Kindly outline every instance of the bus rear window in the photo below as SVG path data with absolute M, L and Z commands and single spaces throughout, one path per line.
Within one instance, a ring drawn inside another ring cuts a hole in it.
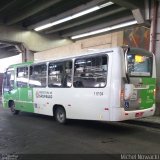
M 128 57 L 128 71 L 130 76 L 151 76 L 152 72 L 152 57 L 142 55 L 134 54 L 128 54 L 127 57 L 128 55 L 127 59 Z
M 99 55 L 101 56 L 88 57 L 80 58 L 75 60 L 74 69 L 74 87 L 79 88 L 101 88 L 106 86 L 107 78 L 107 56 L 105 55 Z

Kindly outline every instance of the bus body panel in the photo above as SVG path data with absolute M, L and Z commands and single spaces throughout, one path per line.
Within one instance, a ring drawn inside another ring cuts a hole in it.
M 33 89 L 34 105 L 35 110 L 34 108 L 35 113 L 43 114 L 48 115 L 53 115 L 53 109 L 54 105 L 60 105 L 64 107 L 66 111 L 66 117 L 70 119 L 77 119 L 94 120 L 98 120 L 109 121 L 110 117 L 109 113 L 111 108 L 110 98 L 111 100 L 111 88 L 110 88 L 112 68 L 112 56 L 108 54 L 108 68 L 107 81 L 107 85 L 103 88 L 74 88 L 73 86 L 70 88 L 35 88 Z
M 110 103 L 108 94 L 109 95 L 110 95 L 106 88 L 103 88 L 100 90 L 96 88 L 94 89 L 79 89 L 69 88 L 64 90 L 64 89 L 59 88 L 53 89 L 55 90 L 48 88 L 44 89 L 40 89 L 36 88 L 38 89 L 34 89 L 34 95 L 35 113 L 50 115 L 53 115 L 53 106 L 56 105 L 60 105 L 64 107 L 66 111 L 67 117 L 67 118 L 74 119 L 80 119 L 101 120 L 109 120 L 109 105 Z M 53 97 L 51 98 L 45 98 L 47 97 Z
M 124 100 L 123 94 L 125 86 L 127 80 L 125 70 L 125 66 L 124 53 L 122 48 L 119 47 L 111 49 L 112 53 L 107 53 L 105 49 L 100 52 L 107 55 L 108 59 L 107 82 L 105 87 L 101 88 L 75 88 L 73 85 L 69 88 L 51 88 L 47 86 L 42 88 L 38 87 L 37 88 L 28 86 L 26 87 L 16 87 L 16 77 L 15 80 L 14 89 L 8 92 L 3 93 L 3 98 L 2 96 L 3 103 L 3 107 L 6 108 L 8 107 L 8 102 L 11 100 L 15 102 L 17 110 L 53 116 L 53 109 L 55 105 L 59 105 L 64 107 L 66 112 L 66 117 L 70 119 L 100 120 L 101 121 L 119 121 L 144 117 L 150 116 L 154 114 L 155 108 L 155 97 L 154 93 L 155 87 L 155 69 L 153 66 L 153 73 L 153 77 L 130 77 L 130 82 L 135 86 L 133 94 L 129 100 Z M 136 88 L 140 81 L 144 85 L 149 87 L 147 88 Z M 16 70 L 19 65 L 15 65 L 15 75 L 17 75 Z M 27 65 L 29 68 L 32 63 L 28 63 Z M 155 61 L 153 57 L 153 65 L 154 67 Z M 49 62 L 44 62 L 48 65 Z M 19 66 L 25 66 L 25 64 Z M 75 57 L 72 61 L 74 62 Z M 137 109 L 132 106 L 134 105 Z
M 134 78 L 129 78 L 131 79 L 131 83 L 134 84 L 134 91 L 130 98 L 130 102 L 129 106 L 125 108 L 126 112 L 128 109 L 128 111 L 132 109 L 132 108 L 136 110 L 146 109 L 152 107 L 155 102 L 155 94 L 156 80 L 155 78 L 142 77 L 138 78 L 140 77 L 136 77 Z
M 123 87 L 124 83 L 123 81 L 123 77 L 125 77 L 124 72 L 124 67 L 123 69 L 124 63 L 124 61 L 121 61 L 124 59 L 124 55 L 121 50 L 122 49 L 117 48 L 114 52 L 114 54 L 112 56 L 113 61 L 111 67 L 112 65 L 111 70 L 112 68 L 110 80 L 111 82 L 111 94 L 110 92 L 111 96 L 111 105 L 112 107 L 110 108 L 121 107 L 121 91 Z

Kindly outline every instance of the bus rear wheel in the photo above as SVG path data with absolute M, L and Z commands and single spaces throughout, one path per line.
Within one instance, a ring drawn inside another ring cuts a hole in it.
M 66 122 L 66 114 L 65 109 L 61 107 L 57 107 L 55 111 L 55 117 L 56 121 L 60 123 L 61 124 L 65 124 Z
M 15 107 L 15 103 L 13 102 L 12 101 L 9 105 L 10 109 L 12 114 L 15 115 L 19 114 L 19 110 L 16 110 Z

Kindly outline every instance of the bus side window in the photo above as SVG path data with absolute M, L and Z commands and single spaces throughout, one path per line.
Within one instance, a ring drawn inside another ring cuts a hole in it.
M 27 87 L 28 85 L 28 67 L 24 66 L 26 67 L 18 67 L 17 70 L 17 87 Z
M 29 86 L 32 87 L 46 87 L 46 79 L 47 65 L 45 64 L 40 64 L 36 65 L 30 66 L 30 70 L 29 81 Z
M 75 88 L 101 88 L 106 86 L 107 80 L 107 67 L 108 69 L 107 60 L 107 56 L 105 55 L 100 55 L 96 56 L 92 56 L 90 57 L 88 56 L 81 58 L 75 60 L 74 68 L 74 80 L 73 84 Z
M 60 87 L 62 88 L 71 87 L 72 83 L 71 85 L 72 65 L 72 61 L 68 60 L 70 61 L 58 62 L 52 62 L 49 64 L 48 77 L 49 75 L 48 80 L 48 86 L 51 87 Z

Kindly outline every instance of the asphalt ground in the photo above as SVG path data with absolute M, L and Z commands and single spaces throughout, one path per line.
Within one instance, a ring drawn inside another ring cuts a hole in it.
M 29 113 L 22 112 L 18 115 L 12 115 L 9 110 L 4 109 L 0 105 L 0 152 L 2 155 L 11 154 L 21 154 L 25 156 L 31 155 L 43 157 L 43 159 L 48 159 L 43 156 L 52 155 L 51 157 L 58 155 L 76 156 L 80 157 L 84 155 L 92 155 L 92 159 L 97 159 L 101 155 L 106 155 L 112 158 L 117 155 L 119 159 L 121 154 L 160 154 L 160 129 L 143 125 L 132 123 L 130 123 L 134 121 L 120 122 L 104 122 L 90 121 L 70 120 L 67 125 L 61 125 L 56 122 L 53 117 Z M 70 160 L 70 157 L 66 158 Z

